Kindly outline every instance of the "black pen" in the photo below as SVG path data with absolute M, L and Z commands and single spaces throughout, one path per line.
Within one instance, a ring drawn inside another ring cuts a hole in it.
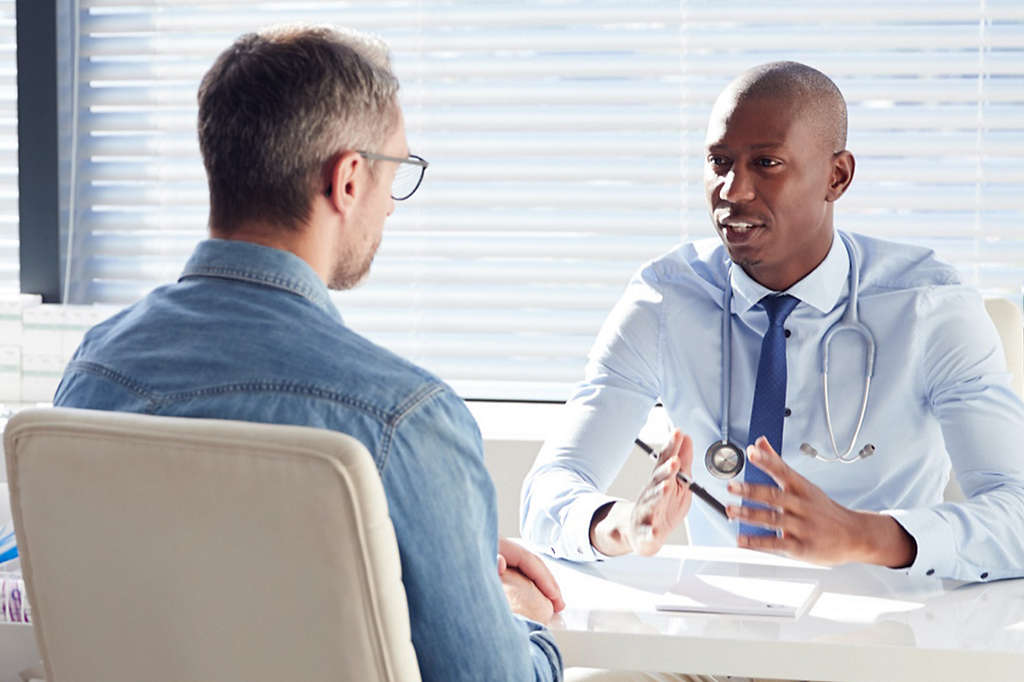
M 698 484 L 690 479 L 681 472 L 676 472 L 676 478 L 685 485 L 697 496 L 728 520 L 728 516 L 724 505 Z M 651 447 L 636 437 L 634 443 L 656 460 L 659 458 L 658 453 Z

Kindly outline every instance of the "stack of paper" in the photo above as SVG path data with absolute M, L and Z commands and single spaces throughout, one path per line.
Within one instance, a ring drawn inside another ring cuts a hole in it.
M 798 618 L 806 611 L 820 592 L 820 586 L 817 580 L 801 580 L 775 579 L 729 575 L 694 574 L 684 576 L 656 602 L 656 609 L 663 611 L 694 612 L 739 615 L 759 615 Z

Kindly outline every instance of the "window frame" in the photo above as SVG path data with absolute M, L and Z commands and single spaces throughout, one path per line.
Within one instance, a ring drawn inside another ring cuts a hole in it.
M 19 223 L 19 270 L 20 292 L 41 294 L 45 304 L 62 302 L 61 287 L 60 209 L 58 79 L 57 45 L 59 4 L 66 8 L 70 0 L 43 2 L 36 0 L 16 0 Z

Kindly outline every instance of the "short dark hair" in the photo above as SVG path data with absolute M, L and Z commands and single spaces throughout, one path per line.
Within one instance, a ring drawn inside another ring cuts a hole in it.
M 248 220 L 298 230 L 309 218 L 313 197 L 323 189 L 326 164 L 344 150 L 374 150 L 398 124 L 397 80 L 391 71 L 387 48 L 382 41 L 355 32 L 326 27 L 282 26 L 243 35 L 219 56 L 203 78 L 198 91 L 198 139 L 208 179 L 211 229 L 228 236 Z

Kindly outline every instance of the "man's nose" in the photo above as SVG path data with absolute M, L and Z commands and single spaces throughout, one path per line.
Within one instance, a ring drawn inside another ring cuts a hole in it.
M 753 182 L 750 174 L 741 169 L 737 169 L 735 163 L 724 176 L 720 192 L 721 199 L 732 203 L 748 202 L 754 198 L 755 194 Z

